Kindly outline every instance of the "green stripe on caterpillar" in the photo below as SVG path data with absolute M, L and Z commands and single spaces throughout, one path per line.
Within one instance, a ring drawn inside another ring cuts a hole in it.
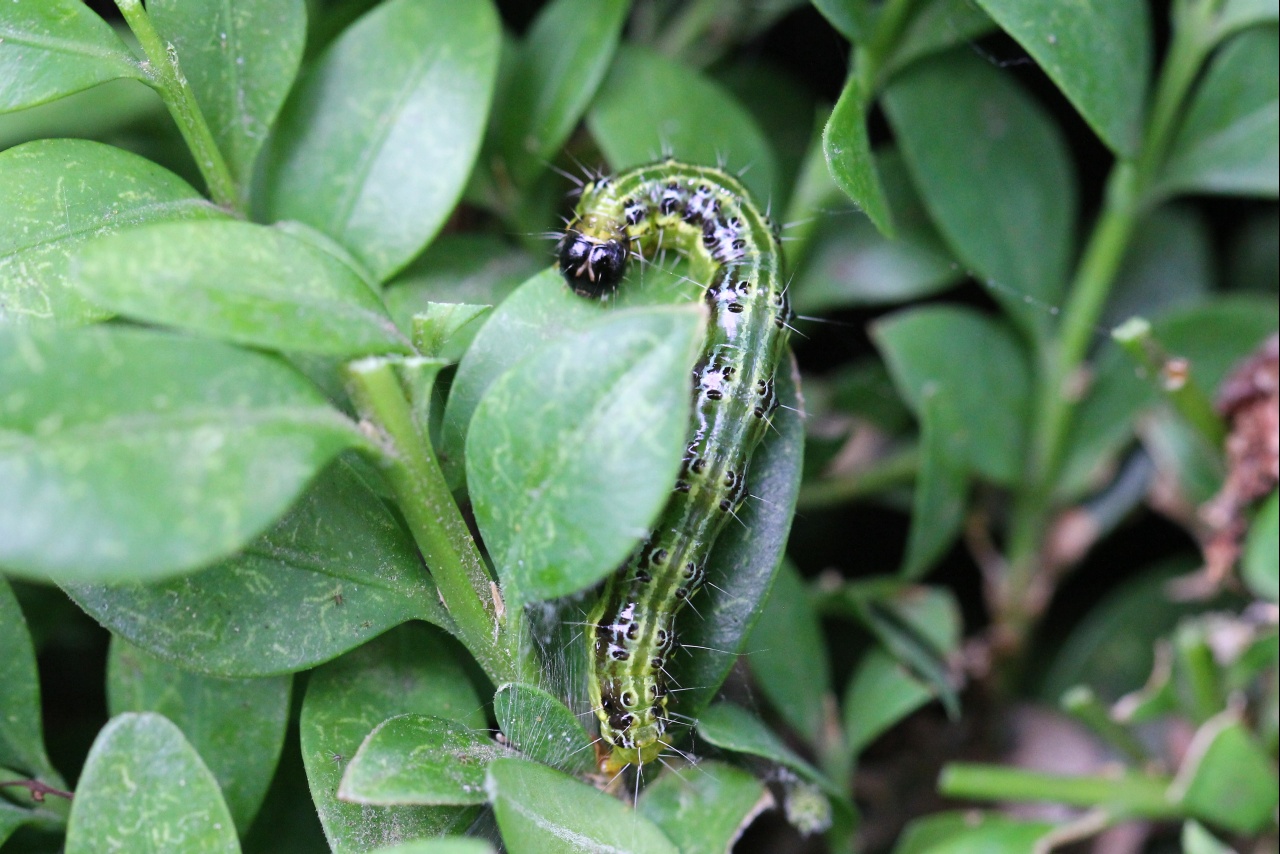
M 704 297 L 710 311 L 707 344 L 691 377 L 694 402 L 691 434 L 675 490 L 646 541 L 608 581 L 587 623 L 592 667 L 588 687 L 603 739 L 613 747 L 604 764 L 608 771 L 654 759 L 665 746 L 664 734 L 669 723 L 666 665 L 676 645 L 675 616 L 703 583 L 710 551 L 720 530 L 745 499 L 748 464 L 775 407 L 774 376 L 787 344 L 790 310 L 781 278 L 779 238 L 767 217 L 752 203 L 739 181 L 721 170 L 666 161 L 587 183 L 558 247 L 558 264 L 570 287 L 584 297 L 605 298 L 622 282 L 629 260 L 670 249 L 686 257 L 692 279 L 706 284 Z

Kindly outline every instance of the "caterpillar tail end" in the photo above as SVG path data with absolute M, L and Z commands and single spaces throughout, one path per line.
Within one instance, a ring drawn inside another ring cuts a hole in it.
M 642 766 L 656 760 L 660 753 L 669 746 L 665 741 L 661 739 L 639 748 L 628 748 L 612 745 L 610 750 L 601 756 L 598 767 L 602 773 L 611 776 L 616 775 L 628 766 Z

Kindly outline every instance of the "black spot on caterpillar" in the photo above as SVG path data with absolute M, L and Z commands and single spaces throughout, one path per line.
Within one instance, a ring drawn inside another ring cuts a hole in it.
M 605 298 L 621 284 L 631 257 L 652 258 L 661 247 L 685 255 L 694 279 L 704 283 L 709 317 L 708 341 L 690 380 L 695 409 L 683 465 L 671 496 L 648 539 L 608 581 L 589 619 L 592 668 L 588 687 L 604 740 L 613 746 L 605 767 L 612 769 L 653 760 L 664 747 L 669 692 L 664 667 L 676 645 L 675 616 L 704 582 L 708 557 L 721 528 L 746 497 L 750 457 L 767 429 L 768 417 L 777 406 L 773 378 L 786 347 L 790 310 L 780 274 L 781 255 L 775 230 L 735 178 L 720 170 L 667 160 L 587 184 L 558 247 L 558 264 L 569 286 L 582 297 Z

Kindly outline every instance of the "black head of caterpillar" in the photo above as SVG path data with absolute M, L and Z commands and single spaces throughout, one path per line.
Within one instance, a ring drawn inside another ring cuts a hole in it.
M 708 324 L 706 346 L 693 371 L 691 433 L 685 467 L 651 533 L 622 567 L 608 580 L 589 618 L 592 665 L 588 686 L 603 741 L 611 746 L 601 765 L 606 771 L 653 761 L 668 744 L 667 730 L 671 723 L 667 668 L 676 646 L 676 616 L 703 583 L 710 552 L 723 525 L 746 498 L 750 457 L 764 434 L 777 399 L 772 394 L 774 375 L 786 346 L 785 293 L 779 268 L 781 254 L 771 221 L 751 202 L 741 183 L 723 171 L 668 160 L 593 181 L 584 186 L 572 219 L 558 247 L 558 264 L 573 291 L 591 299 L 605 297 L 620 285 L 631 255 L 651 259 L 670 249 L 686 259 L 690 276 L 703 284 Z
M 616 289 L 623 279 L 626 269 L 629 252 L 625 239 L 612 236 L 601 238 L 591 236 L 571 227 L 562 237 L 558 246 L 558 259 L 560 270 L 573 290 L 580 295 L 595 298 L 604 296 Z

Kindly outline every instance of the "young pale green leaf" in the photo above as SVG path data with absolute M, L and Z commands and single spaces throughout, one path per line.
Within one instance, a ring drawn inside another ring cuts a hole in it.
M 784 559 L 778 570 L 768 600 L 747 644 L 749 665 L 761 690 L 785 721 L 813 745 L 821 742 L 831 687 L 830 665 L 818 615 L 810 599 L 804 582 L 794 565 Z
M 935 693 L 883 649 L 871 649 L 863 656 L 846 690 L 843 700 L 843 723 L 849 751 L 855 756 L 896 723 L 934 699 Z
M 0 765 L 13 771 L 43 779 L 56 788 L 63 788 L 62 782 L 48 759 L 43 741 L 41 699 L 34 646 L 24 615 L 8 582 L 0 574 L 0 648 L 6 651 L 0 659 L 0 707 L 4 712 L 0 717 Z
M 422 619 L 441 625 L 451 625 L 414 544 L 395 517 L 350 467 L 340 461 L 325 470 L 302 498 L 270 531 L 234 557 L 196 574 L 157 584 L 65 585 L 66 592 L 87 612 L 118 635 L 167 661 L 215 676 L 236 677 L 264 676 L 304 670 L 331 659 L 410 619 Z
M 126 713 L 112 718 L 100 732 L 91 749 L 78 782 L 70 816 L 66 842 L 66 854 L 99 854 L 104 840 L 111 840 L 118 850 L 149 854 L 164 854 L 176 850 L 198 854 L 239 854 L 240 848 L 234 824 L 212 774 L 179 729 L 162 715 L 154 713 Z
M 282 112 L 278 134 L 272 145 L 265 200 L 272 217 L 302 220 L 333 237 L 350 249 L 382 282 L 410 261 L 438 232 L 460 196 L 481 142 L 495 78 L 500 41 L 499 21 L 489 1 L 458 3 L 448 0 L 395 0 L 379 5 L 346 30 L 309 71 Z
M 989 285 L 1004 308 L 1026 328 L 1043 335 L 1050 320 L 1042 305 L 1060 300 L 1074 249 L 1074 234 L 1077 211 L 1076 183 L 1069 154 L 1060 130 L 1041 108 L 1009 77 L 966 48 L 928 58 L 901 73 L 886 90 L 885 105 L 909 169 L 925 203 L 955 255 Z
M 0 113 L 23 109 L 83 90 L 106 81 L 121 78 L 145 80 L 146 76 L 126 46 L 107 23 L 79 0 L 37 0 L 33 2 L 9 2 L 0 7 Z
M 728 702 L 719 702 L 703 710 L 698 719 L 697 728 L 698 734 L 712 745 L 724 750 L 760 757 L 783 766 L 823 789 L 835 804 L 841 804 L 845 799 L 840 789 L 823 774 L 795 753 L 757 718 L 745 709 Z
M 1141 0 L 1093 0 L 1081 3 L 1064 3 L 1047 0 L 978 0 L 978 4 L 1010 35 L 1018 41 L 1072 103 L 1108 147 L 1120 157 L 1132 158 L 1139 144 L 1151 59 L 1151 31 L 1147 4 Z
M 704 314 L 694 307 L 667 307 L 614 313 L 581 333 L 551 344 L 494 382 L 477 408 L 466 443 L 467 475 L 479 525 L 512 607 L 574 593 L 597 581 L 621 563 L 664 504 L 677 473 L 689 423 L 688 375 L 703 341 Z
M 400 714 L 414 713 L 456 720 L 475 729 L 486 726 L 482 705 L 453 652 L 459 648 L 442 633 L 417 623 L 399 628 L 315 671 L 309 682 L 300 717 L 301 747 L 311 794 L 331 849 L 338 854 L 350 854 L 423 837 L 459 833 L 468 827 L 476 815 L 473 807 L 380 807 L 340 802 L 336 795 L 344 769 L 368 734 L 383 721 Z
M 232 818 L 241 833 L 247 831 L 265 797 L 283 745 L 289 712 L 291 680 L 288 676 L 262 679 L 225 679 L 194 673 L 153 657 L 116 636 L 111 641 L 107 670 L 108 707 L 112 716 L 128 712 L 157 712 L 175 724 L 206 762 L 220 788 Z
M 1273 491 L 1269 499 L 1265 501 L 1251 524 L 1242 561 L 1242 575 L 1251 590 L 1257 595 L 1275 603 L 1280 597 L 1280 533 L 1280 493 Z
M 492 309 L 491 305 L 475 305 L 455 303 L 427 303 L 426 310 L 412 317 L 412 333 L 415 350 L 427 358 L 439 359 L 449 364 L 456 363 L 465 351 L 465 342 L 469 343 Z
M 594 754 L 591 749 L 593 741 L 573 712 L 554 696 L 535 686 L 516 683 L 510 683 L 499 688 L 494 697 L 494 712 L 500 728 L 508 743 L 527 757 L 570 773 L 584 774 L 594 770 Z
M 962 460 L 971 472 L 999 483 L 1010 484 L 1021 481 L 1031 391 L 1030 364 L 1014 332 L 1006 324 L 964 307 L 932 306 L 895 313 L 874 323 L 871 336 L 887 362 L 899 392 L 918 417 L 923 415 L 925 395 L 936 394 L 936 425 L 943 434 L 937 438 L 948 448 L 952 459 Z
M 1275 27 L 1251 28 L 1232 38 L 1216 55 L 1194 94 L 1167 162 L 1159 190 L 1166 193 L 1195 192 L 1247 195 L 1276 198 L 1280 191 L 1280 82 L 1275 75 L 1258 73 L 1258 69 L 1275 67 L 1280 59 L 1280 35 Z
M 716 695 L 738 658 L 738 653 L 760 615 L 786 547 L 800 485 L 804 452 L 804 410 L 798 387 L 798 370 L 793 358 L 776 372 L 776 391 L 780 406 L 771 419 L 772 427 L 753 454 L 748 476 L 750 498 L 737 513 L 739 524 L 727 524 L 716 543 L 707 567 L 707 582 L 690 607 L 681 610 L 676 630 L 681 642 L 695 655 L 678 656 L 667 665 L 675 683 L 685 688 L 675 695 L 675 708 L 682 714 L 695 717 Z
M 71 256 L 86 242 L 124 228 L 158 222 L 225 217 L 183 180 L 145 159 L 111 146 L 84 140 L 35 140 L 0 153 L 0 261 L 0 323 L 27 323 L 50 321 L 64 326 L 102 319 L 107 313 L 86 301 L 68 280 Z
M 152 581 L 202 567 L 237 550 L 281 516 L 325 463 L 345 448 L 363 446 L 367 440 L 298 373 L 273 357 L 220 344 L 125 327 L 30 333 L 18 329 L 0 330 L 0 385 L 6 401 L 0 416 L 0 565 L 17 574 L 67 583 Z
M 1026 854 L 1055 830 L 1054 825 L 1047 822 L 1020 821 L 994 813 L 976 813 L 964 811 L 938 813 L 913 821 L 902 834 L 892 854 Z
M 721 854 L 732 850 L 733 845 L 756 816 L 773 805 L 773 798 L 761 781 L 742 769 L 721 762 L 708 761 L 698 763 L 692 774 L 668 773 L 644 789 L 638 805 L 639 812 L 659 827 L 676 845 L 681 854 Z
M 775 168 L 772 150 L 750 114 L 719 85 L 693 69 L 637 47 L 619 49 L 612 68 L 587 115 L 587 125 L 609 163 L 617 169 L 652 161 L 669 154 L 689 163 L 713 165 L 723 162 L 732 170 L 747 170 L 740 179 L 757 200 L 775 198 Z
M 123 315 L 248 345 L 279 350 L 318 353 L 350 358 L 364 355 L 409 352 L 410 346 L 395 326 L 379 299 L 357 273 L 332 255 L 275 228 L 237 221 L 188 223 L 167 223 L 127 231 L 87 244 L 72 261 L 71 281 L 90 300 Z
M 244 199 L 252 175 L 254 163 L 299 68 L 306 29 L 305 0 L 240 0 L 232 6 L 217 0 L 153 0 L 146 7 L 157 29 L 176 52 L 183 72 Z
M 381 847 L 371 851 L 367 854 L 495 854 L 493 847 L 487 842 L 481 839 L 457 837 L 416 840 L 388 847 Z
M 911 523 L 906 550 L 899 573 L 904 578 L 915 580 L 923 577 L 954 540 L 963 525 L 968 484 L 964 457 L 958 453 L 952 438 L 954 405 L 948 398 L 951 392 L 934 387 L 925 390 L 920 399 L 920 463 L 913 496 Z
M 486 736 L 458 721 L 412 713 L 390 718 L 377 726 L 366 738 L 348 764 L 339 787 L 338 798 L 344 802 L 382 806 L 411 805 L 438 806 L 481 804 L 486 801 L 484 786 L 486 768 L 493 760 L 509 753 Z
M 630 0 L 559 0 L 546 6 L 531 25 L 511 71 L 510 84 L 504 91 L 499 136 L 507 173 L 516 186 L 524 187 L 539 173 L 560 148 L 582 116 L 609 67 L 631 4 Z
M 504 844 L 511 854 L 597 854 L 604 851 L 634 854 L 676 854 L 677 849 L 653 823 L 618 800 L 554 769 L 521 759 L 508 758 L 495 760 L 489 767 L 487 787 Z
M 891 238 L 896 235 L 891 211 L 872 154 L 867 132 L 867 118 L 868 96 L 863 92 L 857 75 L 850 75 L 823 131 L 823 147 L 829 170 L 838 185 L 865 213 L 882 235 Z
M 1280 785 L 1277 781 L 1275 763 L 1266 750 L 1247 729 L 1235 711 L 1225 711 L 1209 720 L 1199 729 L 1188 747 L 1185 759 L 1168 791 L 1168 798 L 1186 810 L 1188 815 L 1241 834 L 1255 834 L 1271 822 L 1280 796 Z

